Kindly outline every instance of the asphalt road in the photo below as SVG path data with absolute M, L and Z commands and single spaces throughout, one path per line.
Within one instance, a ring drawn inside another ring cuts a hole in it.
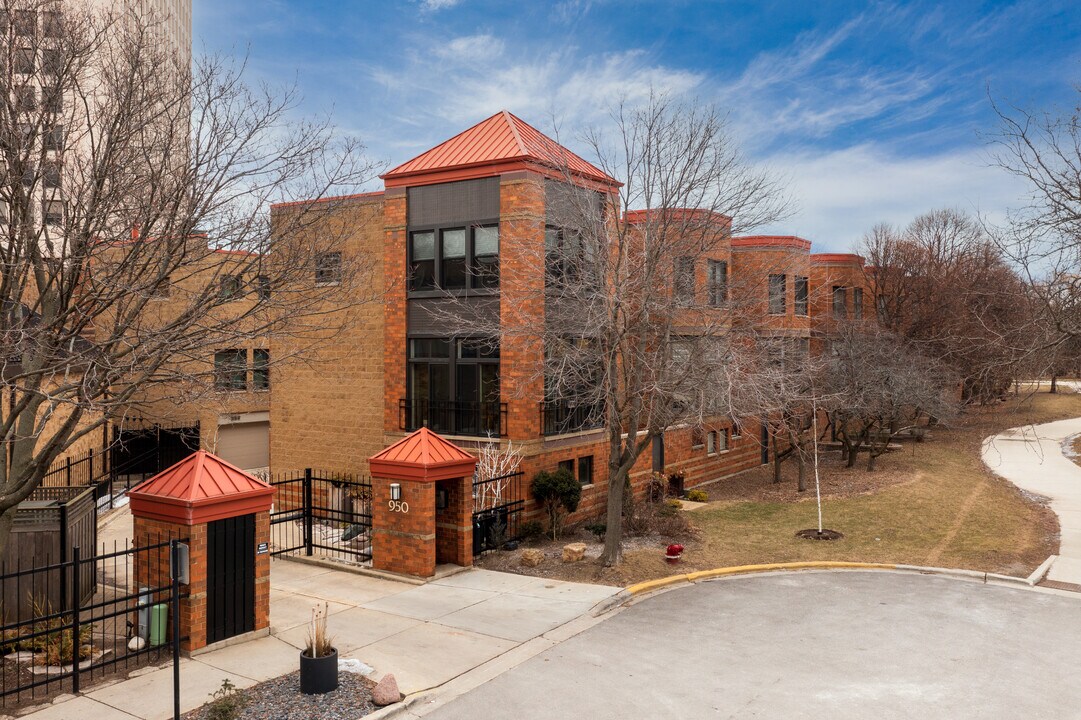
M 1081 597 L 909 574 L 848 571 L 757 576 L 708 582 L 663 593 L 638 604 L 535 657 L 427 715 L 438 720 L 476 720 L 480 718 L 830 718 L 1081 718 Z

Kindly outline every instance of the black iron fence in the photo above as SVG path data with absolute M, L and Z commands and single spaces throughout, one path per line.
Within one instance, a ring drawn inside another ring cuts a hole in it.
M 294 555 L 315 556 L 362 564 L 371 563 L 371 507 L 372 491 L 370 478 L 306 469 L 302 471 L 273 474 L 267 480 L 275 490 L 274 505 L 270 514 L 272 555 Z
M 435 432 L 453 435 L 501 437 L 507 435 L 507 404 L 498 402 L 437 401 L 402 398 L 399 403 L 399 423 L 402 430 L 411 431 L 426 427 Z
M 0 706 L 17 707 L 33 704 L 60 693 L 73 693 L 113 675 L 166 660 L 179 661 L 179 602 L 181 597 L 178 546 L 187 539 L 162 537 L 149 543 L 83 555 L 79 546 L 71 547 L 70 558 L 55 563 L 51 557 L 19 559 L 14 565 L 0 564 L 0 586 L 4 598 L 28 598 L 28 602 L 5 603 L 0 618 L 0 652 L 3 656 L 0 668 Z M 137 583 L 135 568 L 144 568 Z M 174 688 L 174 698 L 178 698 L 178 686 Z
M 493 478 L 473 481 L 473 556 L 502 547 L 505 542 L 520 539 L 521 518 L 525 508 L 525 500 L 523 484 L 524 472 L 520 471 Z
M 604 409 L 602 403 L 562 400 L 540 402 L 542 434 L 547 436 L 586 431 L 603 427 L 604 423 Z
M 115 500 L 131 488 L 183 459 L 199 448 L 199 423 L 189 426 L 168 427 L 157 425 L 135 428 L 114 428 L 112 442 L 106 447 L 59 459 L 45 474 L 42 485 L 49 487 L 93 486 L 99 508 L 115 506 Z

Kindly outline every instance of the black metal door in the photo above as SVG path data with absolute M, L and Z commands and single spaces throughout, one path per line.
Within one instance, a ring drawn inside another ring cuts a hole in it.
M 207 536 L 207 643 L 213 643 L 254 630 L 255 540 L 255 514 L 209 522 Z

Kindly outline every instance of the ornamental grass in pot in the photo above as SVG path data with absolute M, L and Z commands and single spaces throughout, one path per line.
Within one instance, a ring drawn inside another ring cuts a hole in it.
M 338 686 L 338 654 L 327 631 L 327 618 L 330 604 L 324 604 L 323 609 L 313 608 L 306 646 L 300 654 L 300 689 L 303 694 L 321 694 L 335 690 Z

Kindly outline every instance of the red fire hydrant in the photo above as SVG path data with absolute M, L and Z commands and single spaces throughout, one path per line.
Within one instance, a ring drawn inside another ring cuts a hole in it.
M 681 544 L 669 544 L 666 549 L 666 561 L 673 564 L 679 561 L 683 552 L 684 548 Z

